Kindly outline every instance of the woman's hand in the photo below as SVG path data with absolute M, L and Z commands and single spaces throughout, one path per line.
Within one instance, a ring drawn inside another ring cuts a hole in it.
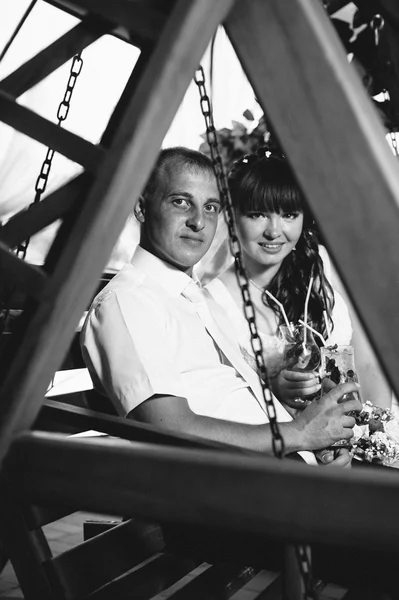
M 284 369 L 274 379 L 272 384 L 273 392 L 281 402 L 285 404 L 292 409 L 304 409 L 310 402 L 306 400 L 306 397 L 317 392 L 321 389 L 320 380 L 317 372 L 307 372 L 295 371 Z

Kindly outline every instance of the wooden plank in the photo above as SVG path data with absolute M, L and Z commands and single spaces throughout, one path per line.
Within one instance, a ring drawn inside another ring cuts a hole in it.
M 313 211 L 334 260 L 395 391 L 399 395 L 399 371 L 397 364 L 399 353 L 399 337 L 391 333 L 399 330 L 399 278 L 393 275 L 399 272 L 399 188 L 398 164 L 388 146 L 381 123 L 361 83 L 348 63 L 344 50 L 323 8 L 316 2 L 301 0 L 282 2 L 244 0 L 236 3 L 226 22 L 227 31 L 262 106 L 267 112 Z
M 189 558 L 178 558 L 172 555 L 162 554 L 152 558 L 138 566 L 119 578 L 115 580 L 90 596 L 90 600 L 111 600 L 131 597 L 135 600 L 151 600 L 154 595 L 167 588 L 180 578 L 186 576 L 197 564 Z
M 101 17 L 114 25 L 122 28 L 130 34 L 124 37 L 140 47 L 143 43 L 157 41 L 160 36 L 168 14 L 170 14 L 176 0 L 129 0 L 129 2 L 122 0 L 113 0 L 112 3 L 99 0 L 46 0 L 51 4 L 59 8 L 67 11 L 79 18 L 83 18 L 93 16 Z
M 100 23 L 83 22 L 73 28 L 43 50 L 30 59 L 9 75 L 0 81 L 0 90 L 9 94 L 14 97 L 18 97 L 37 84 L 57 69 L 64 64 L 76 54 L 80 52 L 110 30 L 111 26 Z
M 21 291 L 37 299 L 41 298 L 46 285 L 49 280 L 43 269 L 25 262 L 10 251 L 7 246 L 0 242 L 0 261 L 1 283 L 1 289 L 5 287 L 10 288 L 16 287 Z
M 90 171 L 95 171 L 104 155 L 103 149 L 66 130 L 61 128 L 27 108 L 16 103 L 13 97 L 0 90 L 0 120 L 20 132 L 51 148 L 84 167 Z
M 147 45 L 141 52 L 136 63 L 127 83 L 118 102 L 102 135 L 100 143 L 102 146 L 106 148 L 110 146 L 119 126 L 131 98 L 135 92 L 145 69 L 147 67 L 149 59 L 153 50 L 153 46 Z
M 0 419 L 0 457 L 5 453 L 14 431 L 30 427 L 38 412 L 51 375 L 58 367 L 72 339 L 76 325 L 91 298 L 101 273 L 116 240 L 132 208 L 132 203 L 139 195 L 145 183 L 171 121 L 182 99 L 198 63 L 219 22 L 223 20 L 234 0 L 221 0 L 216 4 L 211 0 L 179 0 L 151 57 L 146 71 L 129 106 L 83 209 L 77 217 L 67 244 L 54 269 L 45 307 L 40 307 L 32 319 L 18 353 L 1 388 L 2 408 L 8 419 Z M 18 391 L 15 387 L 15 380 L 19 382 Z
M 6 460 L 3 484 L 11 485 L 29 500 L 39 504 L 43 502 L 79 506 L 84 510 L 135 515 L 140 518 L 172 523 L 195 524 L 198 529 L 211 528 L 216 538 L 231 534 L 227 539 L 234 546 L 240 544 L 240 534 L 248 535 L 252 549 L 258 552 L 255 565 L 267 550 L 267 540 L 277 539 L 341 546 L 352 556 L 355 549 L 397 551 L 399 540 L 399 525 L 397 517 L 397 499 L 399 491 L 399 477 L 396 469 L 365 469 L 347 470 L 315 468 L 295 461 L 281 461 L 261 455 L 255 457 L 209 451 L 160 447 L 155 445 L 113 440 L 86 440 L 45 433 L 23 433 L 16 439 Z
M 53 192 L 37 203 L 32 204 L 27 208 L 13 216 L 0 230 L 0 239 L 2 243 L 12 248 L 52 223 L 56 220 L 64 217 L 73 207 L 79 198 L 84 195 L 88 188 L 90 181 L 90 177 L 86 174 L 81 174 Z
M 42 567 L 43 562 L 51 557 L 51 552 L 47 542 L 41 530 L 32 532 L 28 530 L 20 507 L 12 496 L 6 498 L 6 491 L 2 489 L 0 508 L 0 521 L 1 535 L 16 574 L 23 593 L 23 597 L 27 600 L 53 600 L 52 590 Z
M 250 567 L 244 567 L 236 565 L 220 564 L 211 566 L 194 576 L 189 575 L 175 584 L 170 588 L 155 596 L 150 600 L 170 600 L 202 600 L 205 598 L 208 600 L 230 599 L 234 593 L 254 577 L 256 571 Z M 220 561 L 224 563 L 223 557 L 220 557 Z
M 58 422 L 76 427 L 82 431 L 87 430 L 94 430 L 127 440 L 188 448 L 217 449 L 221 451 L 247 452 L 238 448 L 224 444 L 175 432 L 167 432 L 150 425 L 115 416 L 107 415 L 91 410 L 86 409 L 61 402 L 47 399 L 44 404 L 34 427 L 41 429 L 48 419 L 53 424 Z
M 49 578 L 60 597 L 67 600 L 84 597 L 106 584 L 155 554 L 164 551 L 165 545 L 160 526 L 130 521 L 126 521 L 91 539 L 65 552 L 46 564 L 46 568 Z M 102 568 L 97 568 L 100 563 Z
M 249 582 L 240 590 L 229 599 L 231 600 L 281 600 L 282 596 L 282 579 L 278 573 L 262 570 Z

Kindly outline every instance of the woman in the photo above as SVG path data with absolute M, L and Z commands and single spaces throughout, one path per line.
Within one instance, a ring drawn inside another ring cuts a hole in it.
M 304 309 L 308 286 L 312 276 L 313 280 L 308 306 L 308 324 L 322 335 L 328 345 L 341 345 L 354 344 L 358 374 L 362 383 L 363 401 L 368 399 L 381 406 L 390 406 L 390 391 L 380 373 L 378 366 L 370 354 L 370 346 L 361 334 L 361 348 L 354 342 L 359 334 L 352 337 L 352 325 L 346 301 L 331 285 L 334 278 L 325 249 L 318 244 L 313 220 L 290 168 L 285 158 L 268 156 L 261 148 L 257 154 L 248 155 L 235 164 L 229 176 L 229 184 L 245 266 L 248 274 L 251 294 L 266 361 L 274 392 L 278 398 L 292 408 L 303 408 L 306 404 L 306 398 L 321 389 L 317 372 L 304 373 L 282 369 L 284 345 L 280 333 L 280 326 L 286 324 L 280 308 L 264 291 L 268 290 L 283 306 L 289 321 L 295 324 L 304 317 Z M 249 362 L 253 361 L 248 329 L 242 310 L 242 297 L 236 278 L 233 264 L 206 286 L 212 295 L 226 310 L 241 342 L 242 351 Z M 379 397 L 373 397 L 377 390 Z M 362 361 L 367 368 L 362 369 Z

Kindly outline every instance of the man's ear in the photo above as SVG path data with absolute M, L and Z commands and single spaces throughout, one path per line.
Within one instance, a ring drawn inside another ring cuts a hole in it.
M 134 214 L 136 218 L 140 223 L 144 223 L 145 221 L 145 199 L 143 195 L 140 195 L 140 196 L 135 206 L 134 210 Z

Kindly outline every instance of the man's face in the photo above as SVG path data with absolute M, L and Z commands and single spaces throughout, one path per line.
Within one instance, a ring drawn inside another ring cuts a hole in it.
M 191 275 L 193 266 L 202 258 L 209 248 L 215 234 L 221 205 L 215 177 L 213 174 L 198 169 L 183 167 L 177 167 L 171 171 L 166 167 L 161 177 L 156 194 L 151 198 L 144 200 L 142 219 L 143 225 L 140 243 L 142 247 L 164 261 Z

